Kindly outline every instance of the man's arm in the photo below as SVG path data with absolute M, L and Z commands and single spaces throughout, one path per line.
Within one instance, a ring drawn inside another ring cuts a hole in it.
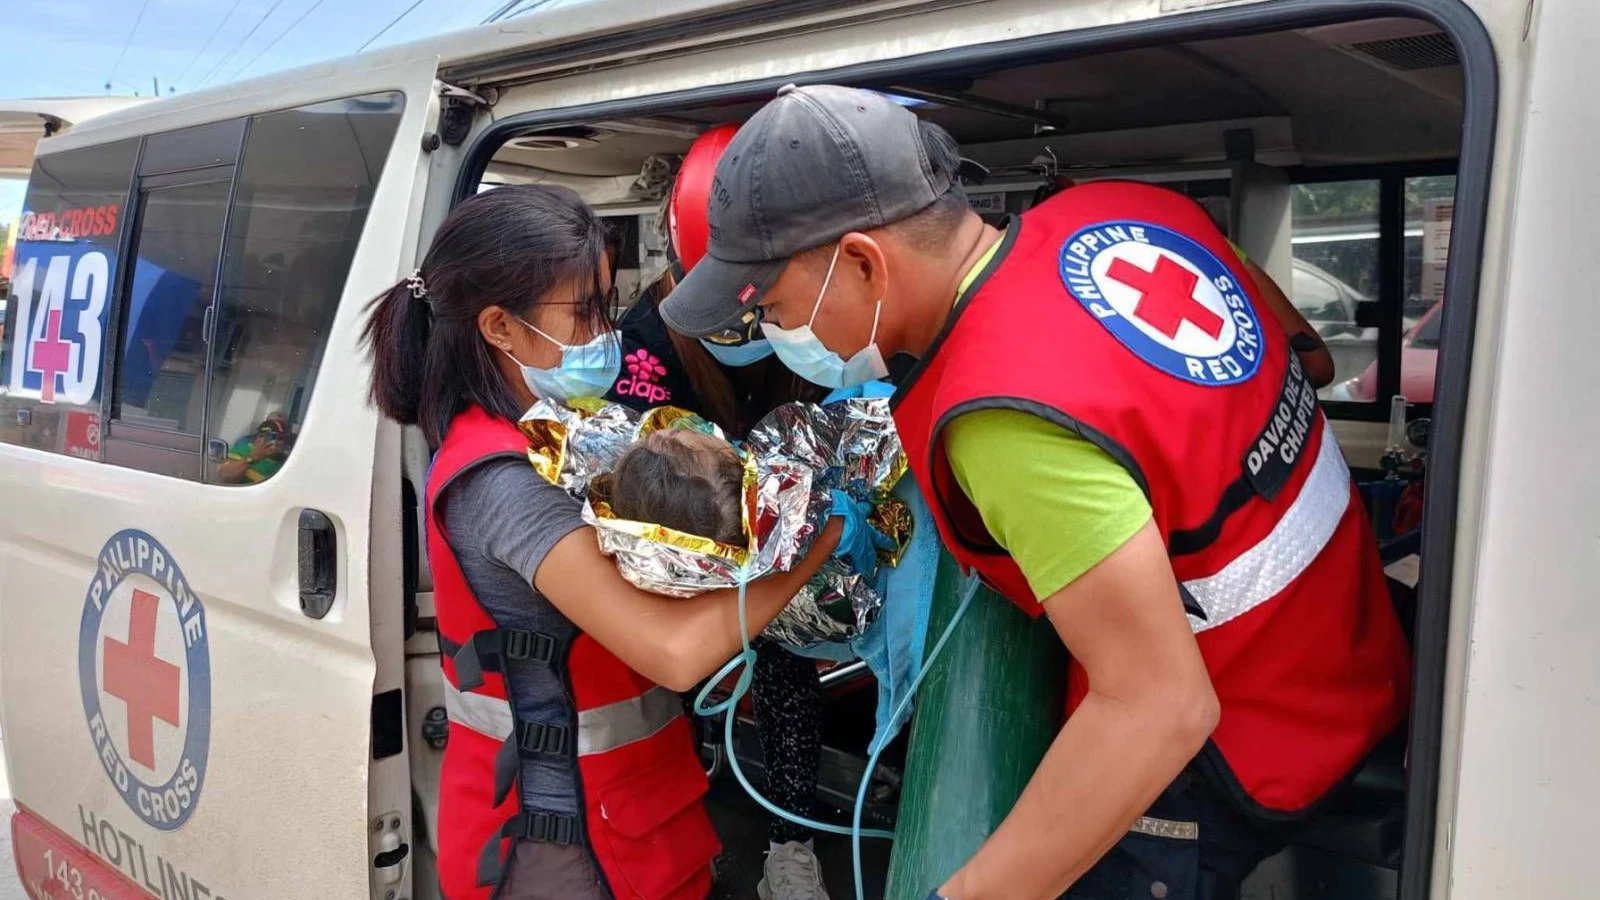
M 1043 601 L 1057 632 L 1088 675 L 1089 693 L 1057 737 L 1009 815 L 973 857 L 939 891 L 952 900 L 1054 900 L 1106 853 L 1201 749 L 1218 721 L 1220 709 L 1181 603 L 1164 544 L 1152 521 L 1092 569 Z
M 241 483 L 245 481 L 248 470 L 258 460 L 256 445 L 252 442 L 246 444 L 242 455 L 236 446 L 230 449 L 229 457 L 218 465 L 217 474 L 218 480 L 225 483 Z

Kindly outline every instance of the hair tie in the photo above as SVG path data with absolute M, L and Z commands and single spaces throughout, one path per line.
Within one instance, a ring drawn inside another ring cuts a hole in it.
M 405 281 L 405 282 L 410 291 L 411 295 L 414 299 L 429 299 L 427 293 L 427 288 L 419 266 Z

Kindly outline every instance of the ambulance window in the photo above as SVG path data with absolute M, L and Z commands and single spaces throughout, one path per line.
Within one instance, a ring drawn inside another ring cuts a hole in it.
M 1377 365 L 1378 329 L 1358 325 L 1358 305 L 1377 299 L 1379 278 L 1379 181 L 1358 180 L 1294 185 L 1292 200 L 1292 227 L 1293 267 L 1291 299 L 1328 346 L 1335 364 L 1334 384 L 1321 392 L 1326 399 L 1342 383 L 1357 379 Z
M 108 320 L 121 239 L 128 217 L 124 211 L 138 149 L 137 139 L 43 156 L 35 162 L 18 223 L 0 349 L 0 441 L 88 458 L 100 457 L 102 375 Z
M 251 124 L 239 170 L 222 267 L 222 286 L 216 318 L 207 434 L 211 482 L 248 485 L 272 476 L 288 456 L 299 431 L 349 269 L 403 106 L 403 94 L 390 93 L 320 104 L 258 117 Z
M 133 270 L 128 290 L 115 395 L 116 421 L 120 424 L 178 434 L 199 435 L 203 413 L 207 354 L 204 330 L 215 287 L 217 262 L 230 185 L 224 168 L 223 177 L 208 181 L 142 188 L 137 211 L 137 232 L 133 249 Z

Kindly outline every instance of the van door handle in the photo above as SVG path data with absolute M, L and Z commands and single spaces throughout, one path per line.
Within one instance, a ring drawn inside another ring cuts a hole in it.
M 337 588 L 337 545 L 334 525 L 327 515 L 317 510 L 307 509 L 300 512 L 298 523 L 298 557 L 299 601 L 303 614 L 314 619 L 323 619 L 332 608 Z

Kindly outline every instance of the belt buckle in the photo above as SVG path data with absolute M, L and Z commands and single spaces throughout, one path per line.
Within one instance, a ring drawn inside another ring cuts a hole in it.
M 510 659 L 526 659 L 533 642 L 533 633 L 519 630 L 504 630 L 502 640 L 502 655 Z
M 504 634 L 503 651 L 504 656 L 511 659 L 532 659 L 539 662 L 548 663 L 554 659 L 556 642 L 550 635 L 539 632 L 508 630 Z
M 574 843 L 577 835 L 576 820 L 570 817 L 541 813 L 536 813 L 529 816 L 527 834 L 528 839 L 538 842 L 565 844 Z
M 564 754 L 567 748 L 567 727 L 559 725 L 549 725 L 538 722 L 524 722 L 519 746 L 526 752 L 557 755 Z

